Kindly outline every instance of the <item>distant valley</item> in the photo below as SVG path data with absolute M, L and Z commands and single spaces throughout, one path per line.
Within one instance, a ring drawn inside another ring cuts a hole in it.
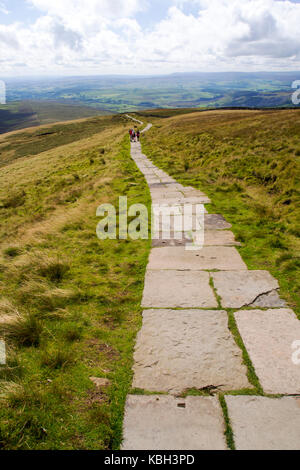
M 291 98 L 293 93 L 292 84 L 295 80 L 300 80 L 300 72 L 275 72 L 243 73 L 233 72 L 231 73 L 192 73 L 155 76 L 111 76 L 27 78 L 6 80 L 8 105 L 0 107 L 0 133 L 31 126 L 98 115 L 128 112 L 135 112 L 160 108 L 168 109 L 173 108 L 195 108 L 200 109 L 211 108 L 234 107 L 266 108 L 275 107 L 294 107 Z

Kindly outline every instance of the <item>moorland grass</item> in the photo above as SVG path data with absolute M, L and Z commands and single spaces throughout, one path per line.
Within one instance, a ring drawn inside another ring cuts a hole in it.
M 96 116 L 88 119 L 46 126 L 37 127 L 27 130 L 0 135 L 0 167 L 6 165 L 19 158 L 26 157 L 30 155 L 36 155 L 46 151 L 63 145 L 90 137 L 105 130 L 111 130 L 118 127 L 122 118 L 117 116 L 98 117 Z
M 141 300 L 146 265 L 151 243 L 146 240 L 99 240 L 96 236 L 96 208 L 102 203 L 118 204 L 119 195 L 127 195 L 129 205 L 136 203 L 150 204 L 150 196 L 145 180 L 131 159 L 126 125 L 121 117 L 112 127 L 109 117 L 96 134 L 88 137 L 77 128 L 77 141 L 61 147 L 59 138 L 55 147 L 41 154 L 14 159 L 0 169 L 0 201 L 4 200 L 12 194 L 24 190 L 24 200 L 17 206 L 2 204 L 0 210 L 0 337 L 5 339 L 8 353 L 7 364 L 0 367 L 0 449 L 118 449 L 121 443 L 123 414 L 125 399 L 131 384 L 134 339 L 141 324 Z M 89 377 L 104 377 L 110 379 L 110 385 L 98 390 Z M 24 139 L 35 142 L 36 134 L 30 131 Z M 15 151 L 24 154 L 24 146 L 21 151 L 14 141 Z

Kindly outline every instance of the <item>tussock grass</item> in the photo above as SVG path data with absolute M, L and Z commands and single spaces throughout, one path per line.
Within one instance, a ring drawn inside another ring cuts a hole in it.
M 16 192 L 12 192 L 5 198 L 1 200 L 0 201 L 0 208 L 9 209 L 14 209 L 20 206 L 22 206 L 25 202 L 25 198 L 26 196 L 25 191 L 20 191 Z
M 64 278 L 70 269 L 70 264 L 68 260 L 64 259 L 63 254 L 61 257 L 57 252 L 56 256 L 51 256 L 47 250 L 34 250 L 33 252 L 27 253 L 23 256 L 17 259 L 15 263 L 11 264 L 9 268 L 11 275 L 29 279 L 43 279 L 55 283 L 60 283 Z
M 23 368 L 18 354 L 15 348 L 8 344 L 6 345 L 7 359 L 6 364 L 0 367 L 0 381 L 6 382 L 18 380 L 22 378 L 23 372 Z
M 17 246 L 7 246 L 7 247 L 3 249 L 3 253 L 5 257 L 6 256 L 10 258 L 14 258 L 18 256 L 22 253 L 22 251 L 21 247 Z
M 21 385 L 15 382 L 11 381 L 0 380 L 0 403 L 3 402 L 1 403 L 8 401 L 14 397 L 14 396 L 18 395 L 23 392 L 23 389 Z
M 48 350 L 42 353 L 41 360 L 42 365 L 54 370 L 59 369 L 63 369 L 75 363 L 75 355 L 73 350 L 60 349 L 53 350 Z
M 12 342 L 19 346 L 37 346 L 39 343 L 42 330 L 42 325 L 33 313 L 20 313 L 15 307 L 8 308 L 8 304 L 6 304 L 6 311 L 4 308 L 4 313 L 0 313 L 0 337 Z
M 61 260 L 57 258 L 46 257 L 41 253 L 42 258 L 37 268 L 38 273 L 43 277 L 47 279 L 52 282 L 61 282 L 67 273 L 70 269 L 69 263 Z M 39 254 L 36 254 L 37 259 L 38 258 Z

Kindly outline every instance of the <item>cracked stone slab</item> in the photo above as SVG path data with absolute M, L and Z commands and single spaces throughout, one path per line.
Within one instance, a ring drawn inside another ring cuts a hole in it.
M 247 396 L 225 396 L 229 415 L 234 434 L 235 445 L 237 450 L 299 450 L 300 446 L 300 398 L 285 397 L 281 398 L 274 398 Z
M 276 289 L 272 291 L 264 294 L 262 294 L 249 306 L 254 307 L 259 307 L 263 308 L 272 307 L 286 307 L 286 302 L 282 299 L 280 298 L 278 293 Z
M 226 311 L 192 309 L 188 310 L 152 309 L 143 311 L 143 324 L 137 338 L 134 356 L 134 371 L 133 388 L 139 388 L 156 392 L 167 392 L 175 394 L 190 388 L 201 388 L 212 385 L 221 390 L 231 390 L 251 387 L 248 381 L 246 368 L 243 364 L 241 351 L 236 344 L 228 328 L 228 319 Z
M 229 229 L 233 226 L 225 220 L 224 217 L 218 214 L 206 214 L 205 217 L 205 230 L 212 230 L 210 229 L 219 230 Z
M 148 269 L 164 269 L 187 270 L 242 270 L 247 270 L 246 266 L 237 250 L 233 247 L 219 246 L 204 246 L 202 249 L 190 251 L 183 247 L 163 247 L 153 248 L 151 251 L 149 260 Z
M 293 363 L 293 344 L 296 340 L 300 340 L 300 323 L 291 309 L 271 309 L 266 311 L 260 310 L 242 310 L 235 313 L 235 317 L 239 331 L 264 391 L 271 394 L 300 394 L 300 366 Z
M 217 308 L 218 306 L 214 293 L 209 283 L 209 272 L 185 271 L 153 271 L 147 270 L 145 281 L 145 285 L 142 303 L 142 307 L 165 308 Z
M 259 305 L 263 307 L 281 307 L 286 305 L 280 298 L 276 290 L 279 286 L 278 281 L 272 277 L 268 271 L 244 271 L 242 272 L 232 271 L 212 273 L 212 276 L 217 293 L 221 298 L 221 305 L 225 308 L 239 308 L 247 306 L 252 306 Z M 270 296 L 265 296 L 263 295 L 270 292 L 274 293 Z
M 183 399 L 178 399 L 170 396 L 158 395 L 129 395 L 126 402 L 124 424 L 124 438 L 122 450 L 227 450 L 224 434 L 225 429 L 222 412 L 217 398 L 211 397 L 194 397 L 190 396 Z

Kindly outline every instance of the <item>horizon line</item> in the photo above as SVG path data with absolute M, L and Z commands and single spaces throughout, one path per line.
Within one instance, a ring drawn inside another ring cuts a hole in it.
M 300 74 L 300 71 L 294 70 L 275 70 L 269 71 L 265 70 L 253 71 L 240 71 L 229 70 L 227 71 L 211 71 L 207 72 L 199 71 L 175 72 L 155 74 L 149 74 L 111 73 L 79 74 L 33 74 L 25 75 L 17 77 L 12 75 L 0 75 L 0 79 L 4 78 L 17 81 L 28 78 L 70 78 L 107 77 L 146 78 L 165 77 L 179 75 L 193 75 L 228 74 L 243 74 L 247 75 L 264 74 L 289 74 L 291 73 Z

